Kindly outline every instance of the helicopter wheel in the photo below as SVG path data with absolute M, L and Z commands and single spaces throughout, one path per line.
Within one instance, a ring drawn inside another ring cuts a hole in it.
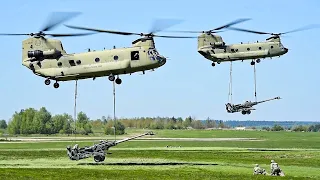
M 246 114 L 246 111 L 244 111 L 240 112 L 244 115 Z
M 214 61 L 212 64 L 213 68 L 215 65 Z
M 114 81 L 115 80 L 115 76 L 111 74 L 110 74 L 108 78 L 110 81 Z
M 250 110 L 246 112 L 248 113 L 246 114 L 251 114 L 251 110 Z
M 59 84 L 60 83 L 56 82 L 53 84 L 54 88 L 59 88 Z
M 222 62 L 217 62 L 219 64 Z
M 257 59 L 256 62 L 259 63 L 262 61 L 259 59 Z
M 252 60 L 251 65 L 255 65 L 255 62 L 253 61 Z
M 46 85 L 50 85 L 50 79 L 46 79 L 45 82 Z
M 116 84 L 121 84 L 122 82 L 123 81 L 119 78 L 118 78 L 116 79 L 115 80 Z

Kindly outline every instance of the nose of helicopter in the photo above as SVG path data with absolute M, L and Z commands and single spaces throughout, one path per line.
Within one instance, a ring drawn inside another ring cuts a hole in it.
M 289 52 L 288 51 L 288 48 L 284 48 L 285 53 Z
M 157 60 L 158 60 L 161 66 L 165 64 L 166 62 L 166 58 L 164 56 L 160 55 L 159 54 Z

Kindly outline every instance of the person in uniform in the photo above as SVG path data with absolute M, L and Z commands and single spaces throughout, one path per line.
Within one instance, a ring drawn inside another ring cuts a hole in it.
M 266 173 L 265 169 L 262 168 L 258 165 L 260 164 L 256 164 L 253 171 L 253 175 L 256 175 L 261 174 L 266 175 Z
M 278 164 L 279 163 L 277 163 L 273 160 L 271 160 L 270 169 L 271 167 L 271 175 L 274 176 L 280 176 L 282 171 L 281 170 Z

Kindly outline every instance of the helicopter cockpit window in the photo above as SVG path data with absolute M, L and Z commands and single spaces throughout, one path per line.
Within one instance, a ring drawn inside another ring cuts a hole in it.
M 64 50 L 63 47 L 62 43 L 61 45 L 60 43 L 61 47 L 61 50 Z
M 139 51 L 132 51 L 131 54 L 131 60 L 139 60 Z
M 73 60 L 69 60 L 69 64 L 72 66 L 76 66 L 75 61 Z

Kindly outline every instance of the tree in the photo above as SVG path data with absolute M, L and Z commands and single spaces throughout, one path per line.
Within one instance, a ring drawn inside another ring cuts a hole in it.
M 92 127 L 90 123 L 89 122 L 90 120 L 85 113 L 81 111 L 81 112 L 78 113 L 76 127 L 77 125 L 77 130 L 79 127 L 79 129 L 78 133 L 79 132 L 82 134 L 89 135 L 87 134 L 92 133 Z
M 196 120 L 192 122 L 192 127 L 195 129 L 204 129 L 204 125 L 203 124 L 200 120 Z
M 105 116 L 102 116 L 101 120 L 104 125 L 107 124 L 107 120 Z
M 191 126 L 191 124 L 193 120 L 191 117 L 192 116 L 190 116 L 186 118 L 183 124 L 186 129 L 187 127 Z
M 317 125 L 313 125 L 309 126 L 308 131 L 313 132 L 320 132 L 320 124 L 315 124 Z
M 0 129 L 6 129 L 7 128 L 7 124 L 5 120 L 0 120 Z
M 305 132 L 309 129 L 307 128 L 309 127 L 300 125 L 295 127 L 291 130 L 294 131 L 298 132 L 296 131 L 304 131 Z
M 215 121 L 212 120 L 208 117 L 205 122 L 205 127 L 208 128 L 214 128 L 216 125 Z
M 114 135 L 114 122 L 112 121 L 108 121 L 108 122 L 105 127 L 105 134 L 108 135 Z M 115 128 L 116 126 L 116 135 L 121 135 L 125 134 L 125 127 L 121 122 L 117 121 L 116 121 L 115 125 L 116 124 Z
M 270 127 L 262 127 L 262 130 L 270 131 L 271 130 Z
M 281 126 L 276 124 L 271 128 L 271 131 L 281 131 L 285 129 Z

